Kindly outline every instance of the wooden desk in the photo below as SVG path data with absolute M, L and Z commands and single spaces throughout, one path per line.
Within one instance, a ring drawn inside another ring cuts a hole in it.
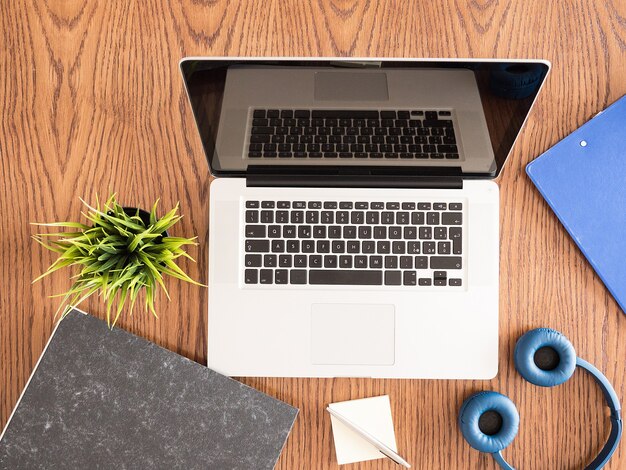
M 564 2 L 525 1 L 513 2 L 409 2 L 303 1 L 119 2 L 119 7 L 109 7 L 110 2 L 34 1 L 4 2 L 0 10 L 0 142 L 1 284 L 4 292 L 0 299 L 0 422 L 4 426 L 51 332 L 56 301 L 46 297 L 67 288 L 69 280 L 61 274 L 31 286 L 31 282 L 53 259 L 29 238 L 34 231 L 28 222 L 73 219 L 79 215 L 81 197 L 91 200 L 114 189 L 125 204 L 147 206 L 159 196 L 165 208 L 180 200 L 185 217 L 176 234 L 199 235 L 198 264 L 183 265 L 192 276 L 206 281 L 209 174 L 177 68 L 182 56 L 207 55 L 466 57 L 528 57 L 549 59 L 553 65 L 552 73 L 501 178 L 501 257 L 500 370 L 492 381 L 298 380 L 253 378 L 245 382 L 302 409 L 278 466 L 282 469 L 336 468 L 329 418 L 323 410 L 327 402 L 384 394 L 391 396 L 399 450 L 418 469 L 495 468 L 491 459 L 466 446 L 456 425 L 458 408 L 465 397 L 477 390 L 491 388 L 509 395 L 519 406 L 522 421 L 519 436 L 504 454 L 518 468 L 578 468 L 597 452 L 609 430 L 601 393 L 581 371 L 568 383 L 555 389 L 540 389 L 524 382 L 515 372 L 511 357 L 516 338 L 531 327 L 550 326 L 567 334 L 580 354 L 606 373 L 623 401 L 626 397 L 626 318 L 523 172 L 526 163 L 626 92 L 626 2 L 617 0 Z M 122 327 L 205 364 L 207 295 L 204 289 L 169 281 L 172 302 L 159 298 L 160 321 L 140 311 L 120 322 Z M 609 468 L 626 468 L 626 444 L 622 443 Z M 347 468 L 397 468 L 386 460 Z M 95 299 L 83 306 L 102 318 L 104 306 Z

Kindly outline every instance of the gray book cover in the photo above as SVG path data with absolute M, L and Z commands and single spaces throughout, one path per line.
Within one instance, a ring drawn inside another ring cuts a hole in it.
M 270 469 L 274 467 L 297 415 L 297 409 L 119 328 L 109 331 L 105 322 L 74 309 L 56 328 L 0 439 L 0 469 L 256 469 Z

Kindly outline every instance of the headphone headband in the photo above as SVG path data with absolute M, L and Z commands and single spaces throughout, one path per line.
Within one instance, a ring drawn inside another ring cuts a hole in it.
M 576 361 L 576 365 L 584 370 L 592 376 L 601 389 L 611 413 L 610 419 L 611 421 L 611 430 L 606 443 L 596 457 L 584 470 L 592 470 L 602 468 L 608 461 L 616 449 L 621 437 L 623 426 L 620 413 L 621 410 L 619 400 L 615 391 L 606 377 L 594 366 L 581 358 L 577 357 Z

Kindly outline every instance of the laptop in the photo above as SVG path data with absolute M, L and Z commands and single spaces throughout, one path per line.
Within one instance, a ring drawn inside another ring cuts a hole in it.
M 499 190 L 495 183 L 547 75 L 550 63 L 539 61 L 378 59 L 364 58 L 184 58 L 179 65 L 211 173 L 216 177 L 210 188 L 208 348 L 208 366 L 224 374 L 238 376 L 427 378 L 434 379 L 490 379 L 496 375 L 498 362 Z

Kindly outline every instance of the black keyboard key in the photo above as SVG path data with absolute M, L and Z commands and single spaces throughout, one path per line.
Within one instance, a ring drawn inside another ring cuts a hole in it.
M 449 286 L 461 286 L 462 284 L 462 280 L 458 278 L 449 278 L 448 281 Z
M 276 267 L 277 263 L 277 256 L 275 255 L 264 255 L 264 267 Z
M 262 155 L 263 154 L 259 151 L 252 151 L 248 152 L 248 157 L 251 158 L 260 158 Z
M 439 225 L 439 219 L 440 221 L 439 213 L 435 212 L 428 212 L 426 218 L 428 226 L 429 225 Z
M 381 269 L 382 267 L 383 261 L 382 256 L 371 256 L 369 259 L 369 267 L 375 269 Z
M 253 224 L 258 223 L 259 219 L 259 211 L 255 210 L 247 210 L 245 215 L 246 223 L 250 223 Z
M 304 119 L 309 119 L 311 114 L 309 110 L 295 110 L 294 113 L 295 118 Z
M 324 257 L 324 268 L 336 268 L 338 264 L 338 259 L 336 255 L 327 255 L 325 256 Z
M 410 254 L 420 254 L 421 252 L 421 243 L 417 241 L 413 242 L 414 241 L 409 241 L 407 244 L 407 253 Z
M 388 235 L 390 239 L 400 239 L 402 236 L 402 228 L 398 226 L 393 226 L 389 227 Z
M 383 119 L 396 119 L 397 115 L 396 116 L 396 111 L 381 111 L 380 114 L 380 118 Z
M 445 279 L 434 279 L 433 281 L 433 285 L 438 286 L 446 286 L 447 284 L 447 280 Z
M 436 248 L 435 242 L 423 242 L 422 245 L 422 252 L 425 254 L 435 254 Z
M 391 247 L 391 245 L 389 241 L 378 241 L 376 247 L 377 251 L 376 252 L 380 254 L 386 254 L 390 253 Z
M 370 225 L 374 225 L 379 224 L 380 212 L 368 211 L 366 214 L 366 223 Z
M 286 251 L 289 253 L 299 253 L 300 251 L 300 240 L 287 240 L 286 245 Z
M 280 267 L 283 268 L 288 268 L 292 267 L 292 255 L 280 255 L 278 261 Z
M 385 285 L 401 285 L 401 271 L 386 271 L 385 274 Z
M 345 245 L 345 241 L 343 240 L 336 240 L 331 243 L 331 248 L 333 253 L 345 253 L 346 248 Z
M 337 209 L 337 202 L 331 202 L 328 201 L 324 202 L 324 209 Z
M 435 227 L 434 230 L 434 239 L 443 239 L 443 240 L 447 239 L 447 228 L 445 227 Z
M 250 208 L 251 209 L 255 208 L 259 208 L 259 201 L 246 201 L 246 208 Z
M 322 238 L 326 238 L 326 227 L 324 226 L 315 226 L 313 229 L 313 237 L 317 239 Z
M 462 258 L 455 256 L 431 256 L 430 259 L 430 269 L 462 269 Z
M 416 277 L 416 272 L 414 271 L 406 271 L 404 272 L 403 273 L 403 284 L 406 286 L 415 286 L 417 278 Z
M 346 249 L 348 253 L 360 253 L 360 242 L 355 240 L 351 240 L 347 242 L 347 245 Z
M 258 270 L 256 269 L 246 269 L 244 273 L 244 282 L 247 284 L 257 284 L 258 282 Z
M 362 210 L 366 210 L 369 208 L 369 204 L 366 202 L 356 202 L 355 205 L 355 209 Z
M 403 230 L 404 236 L 403 238 L 407 240 L 413 240 L 417 238 L 417 228 L 413 226 L 405 226 Z
M 458 149 L 456 145 L 452 145 L 442 144 L 437 146 L 437 149 L 438 153 L 458 153 Z
M 312 240 L 302 240 L 302 248 L 301 248 L 303 253 L 314 253 L 315 251 L 315 242 Z
M 421 286 L 431 286 L 432 284 L 432 280 L 429 278 L 419 278 L 418 284 Z
M 339 226 L 330 226 L 328 229 L 328 238 L 341 238 L 341 227 Z
M 358 238 L 363 239 L 370 239 L 372 236 L 372 227 L 365 225 L 364 226 L 360 226 L 358 229 Z
M 362 255 L 358 256 L 355 256 L 354 261 L 354 267 L 363 269 L 367 268 L 367 256 L 363 256 Z
M 255 127 L 262 126 L 268 126 L 269 124 L 269 123 L 268 119 L 262 118 L 256 118 L 252 120 L 252 126 L 257 126 Z
M 346 239 L 352 239 L 356 238 L 356 227 L 354 226 L 344 226 L 343 229 L 343 238 Z
M 245 245 L 245 251 L 255 253 L 266 253 L 270 251 L 270 240 L 246 240 Z
M 272 284 L 273 282 L 273 270 L 271 269 L 261 269 L 260 272 L 260 283 L 263 284 Z
M 413 257 L 411 256 L 400 256 L 400 268 L 403 269 L 412 269 L 413 267 Z
M 449 232 L 449 237 L 452 241 L 452 253 L 456 255 L 462 254 L 462 236 L 461 227 L 450 227 Z
M 383 226 L 377 226 L 375 227 L 374 228 L 374 239 L 385 239 L 387 236 L 387 228 Z
M 438 113 L 435 111 L 426 111 L 425 114 L 425 119 L 428 120 L 437 120 L 438 118 Z
M 394 256 L 385 256 L 384 261 L 386 270 L 387 269 L 397 269 L 398 267 L 398 257 Z
M 311 238 L 311 226 L 309 225 L 302 225 L 297 228 L 298 233 L 298 238 L 303 239 L 307 238 Z
M 253 111 L 253 118 L 265 118 L 266 116 L 266 110 L 262 109 L 257 109 Z
M 281 113 L 281 118 L 293 118 L 293 110 L 282 110 Z
M 307 280 L 307 271 L 305 270 L 291 270 L 289 274 L 290 274 L 290 284 L 306 284 Z
M 382 271 L 346 270 L 309 270 L 309 284 L 314 285 L 382 285 Z
M 458 211 L 462 210 L 462 203 L 450 203 L 449 205 L 449 209 L 452 211 Z
M 418 203 L 418 210 L 431 210 L 431 203 Z
M 261 218 L 260 218 L 262 223 L 269 224 L 274 222 L 274 212 L 270 210 L 262 210 L 261 213 Z
M 364 222 L 365 216 L 364 212 L 360 211 L 355 211 L 351 213 L 351 224 L 363 224 Z
M 424 240 L 428 240 L 432 238 L 432 227 L 426 226 L 422 226 L 424 227 L 419 227 L 419 239 Z
M 370 254 L 375 253 L 375 246 L 376 248 L 375 242 L 371 241 L 363 241 L 361 251 L 365 254 Z
M 279 238 L 281 235 L 281 227 L 277 225 L 270 225 L 268 228 L 268 237 L 271 238 Z
M 278 269 L 274 271 L 275 278 L 274 280 L 275 284 L 288 284 L 289 272 L 287 269 Z
M 411 215 L 411 224 L 414 225 L 423 225 L 425 220 L 424 213 L 425 212 L 412 212 Z
M 285 250 L 285 240 L 272 240 L 272 253 L 283 253 Z
M 246 225 L 245 230 L 245 236 L 248 238 L 265 238 L 266 236 L 266 227 L 263 225 Z
M 293 225 L 286 225 L 284 226 L 283 227 L 283 238 L 295 238 L 296 236 L 296 227 Z
M 249 254 L 245 254 L 245 266 L 248 267 L 261 267 L 262 265 L 262 255 Z
M 294 259 L 293 264 L 294 262 L 294 267 L 306 267 L 307 265 L 307 256 L 305 255 L 294 255 Z
M 394 213 L 392 212 L 382 212 L 381 214 L 381 218 L 382 224 L 393 224 L 394 222 Z
M 272 109 L 267 111 L 267 117 L 270 118 L 278 118 L 280 114 L 279 110 Z
M 416 256 L 414 259 L 415 269 L 428 269 L 428 257 L 424 256 Z
M 409 222 L 409 212 L 398 212 L 396 215 L 396 223 L 402 225 L 407 225 Z
M 437 242 L 437 253 L 441 255 L 447 255 L 451 254 L 451 243 L 446 241 L 447 242 Z
M 339 267 L 343 269 L 351 269 L 352 267 L 352 256 L 346 255 L 341 255 L 343 256 L 339 256 Z
M 349 223 L 349 212 L 347 211 L 337 211 L 336 214 L 336 223 L 339 224 L 345 224 Z
M 289 221 L 289 212 L 285 210 L 277 210 L 275 216 L 276 214 L 276 222 L 279 223 L 288 223 Z
M 320 255 L 310 255 L 309 258 L 309 267 L 320 268 L 322 267 L 322 256 Z
M 392 253 L 397 254 L 404 254 L 406 251 L 406 242 L 404 241 L 393 241 L 392 244 Z
M 325 240 L 320 240 L 318 241 L 317 242 L 317 253 L 329 253 L 330 251 L 330 242 Z
M 462 225 L 462 212 L 447 212 L 442 214 L 442 225 Z
M 251 128 L 251 133 L 253 135 L 261 134 L 266 135 L 270 135 L 274 134 L 274 127 L 268 126 L 256 126 Z
M 304 222 L 304 211 L 292 211 L 291 213 L 291 217 L 290 219 L 292 224 L 300 224 Z

